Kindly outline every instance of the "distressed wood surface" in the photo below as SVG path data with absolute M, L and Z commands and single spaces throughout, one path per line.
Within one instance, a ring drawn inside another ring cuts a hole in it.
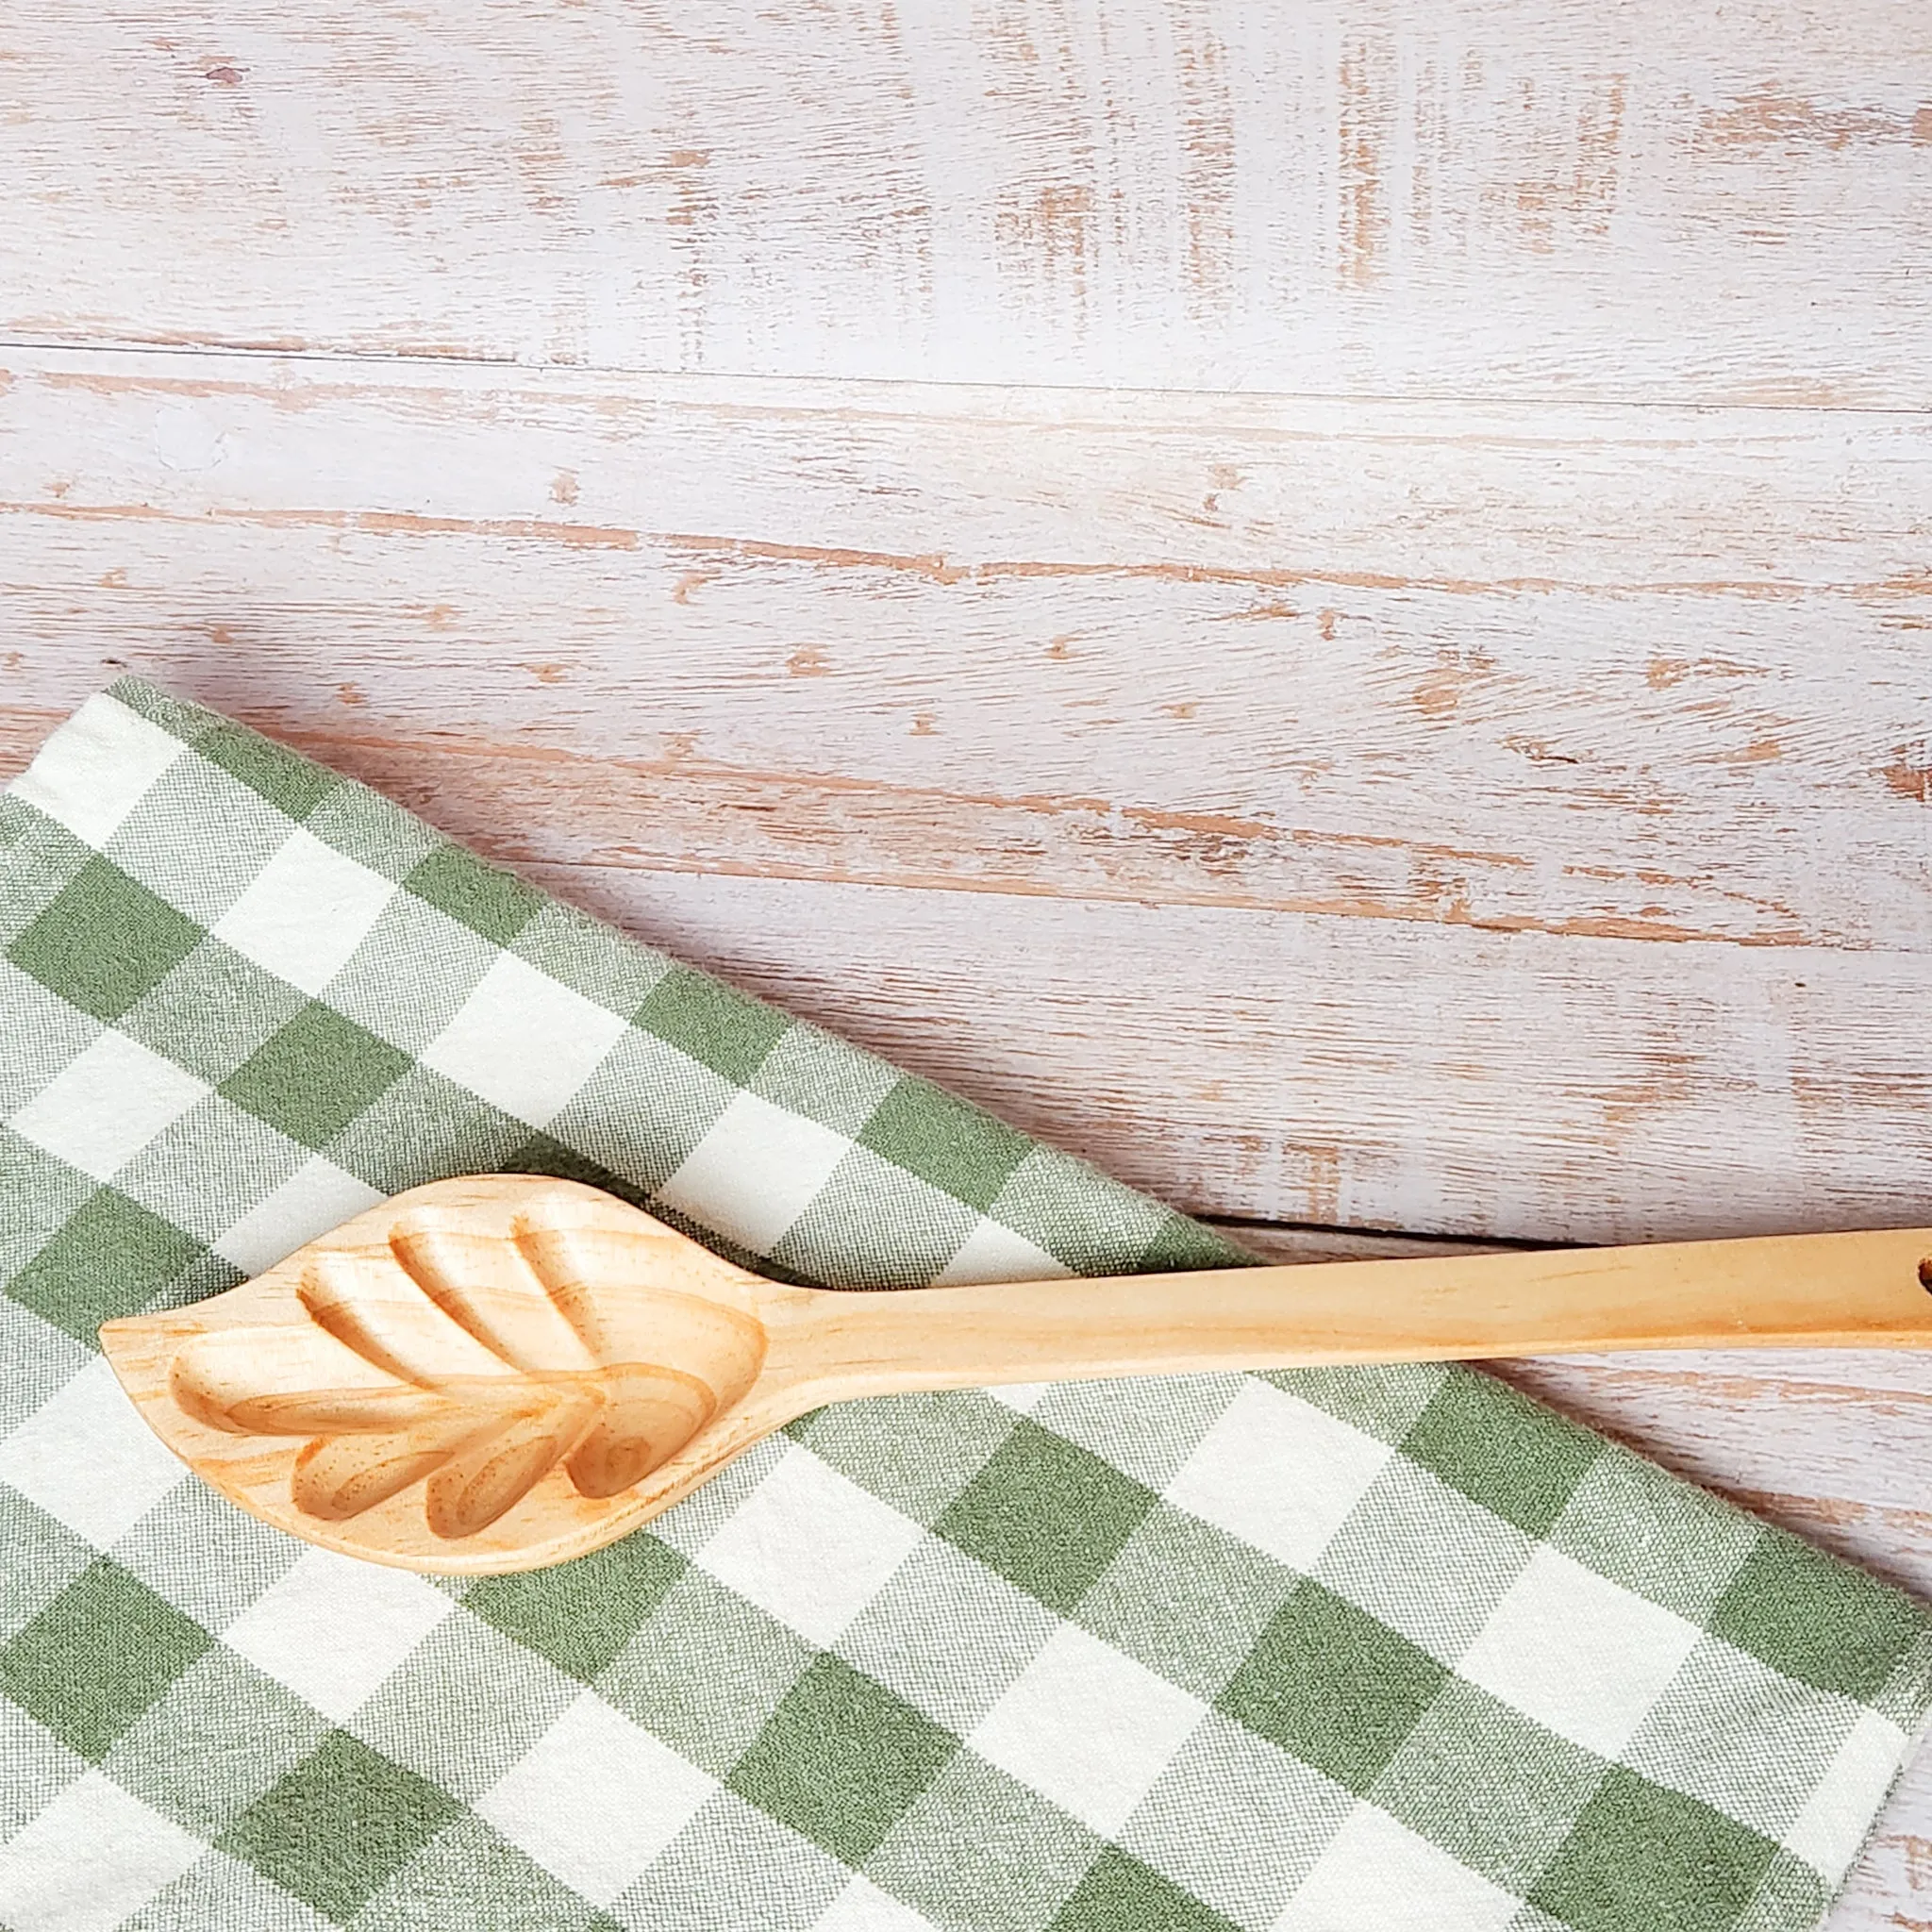
M 129 664 L 284 735 L 594 908 L 863 1037 L 1198 1211 L 1549 1240 L 1622 1240 L 1916 1222 L 1932 1189 L 1924 957 L 1932 942 L 1932 692 L 1915 670 L 1931 620 L 1932 425 L 1870 412 L 1319 404 L 425 370 L 37 351 L 7 356 L 0 547 L 16 656 L 1 724 L 17 756 L 112 665 Z M 1098 983 L 1094 957 L 1135 962 Z
M 1666 0 L 1201 0 L 679 10 L 626 0 L 205 6 L 190 18 L 31 0 L 0 26 L 0 778 L 87 690 L 131 667 L 292 740 L 582 904 L 940 1077 L 1277 1254 L 1457 1251 L 1470 1241 L 1640 1239 L 1924 1221 L 1932 1191 L 1932 12 L 1901 0 L 1674 6 Z M 1916 1357 L 1602 1357 L 1510 1366 L 1510 1376 L 1691 1476 L 1932 1594 L 1932 1391 Z M 1921 1759 L 1832 1919 L 1833 1932 L 1932 1929 L 1932 1764 Z
M 1932 11 L 1905 0 L 1683 5 L 1677 0 L 1193 0 L 1126 8 L 1101 0 L 835 0 L 808 9 L 608 0 L 491 0 L 463 8 L 394 0 L 220 0 L 175 16 L 125 1 L 25 0 L 0 25 L 1 325 L 18 340 L 208 342 L 751 374 L 1325 391 L 1821 401 L 1924 407 L 1932 397 L 1932 284 L 1918 271 L 1932 185 Z

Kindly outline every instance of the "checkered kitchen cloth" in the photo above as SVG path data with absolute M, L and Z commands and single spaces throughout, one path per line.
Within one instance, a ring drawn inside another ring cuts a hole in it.
M 1917 1605 L 1470 1371 L 1440 1367 L 1060 1387 L 874 1401 L 808 1417 L 644 1532 L 565 1568 L 501 1579 L 432 1581 L 306 1548 L 216 1499 L 147 1436 L 94 1351 L 99 1321 L 222 1290 L 384 1193 L 466 1170 L 536 1170 L 589 1178 L 795 1278 L 865 1286 L 1237 1261 L 1219 1238 L 888 1066 L 626 941 L 452 845 L 391 804 L 220 718 L 130 680 L 84 707 L 0 805 L 0 1923 L 17 1932 L 134 1926 L 187 1932 L 574 1932 L 574 1928 L 1053 1932 L 1788 1932 L 1823 1913 L 1932 1703 L 1932 1624 Z

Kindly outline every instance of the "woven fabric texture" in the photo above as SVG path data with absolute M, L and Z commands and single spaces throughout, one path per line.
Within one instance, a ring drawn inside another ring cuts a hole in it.
M 95 1350 L 100 1321 L 218 1291 L 388 1192 L 464 1171 L 542 1171 L 590 1180 L 790 1279 L 858 1287 L 1240 1263 L 1221 1238 L 909 1076 L 620 936 L 459 849 L 391 803 L 219 717 L 127 680 L 71 719 L 0 806 L 0 1920 L 11 1932 L 719 1929 L 791 1932 L 1799 1932 L 1823 1915 L 1932 1704 L 1932 1623 L 1917 1604 L 1469 1370 L 1436 1367 L 1011 1389 L 872 1402 L 808 1416 L 645 1531 L 570 1566 L 503 1579 L 433 1581 L 307 1549 L 216 1499 L 147 1436 Z

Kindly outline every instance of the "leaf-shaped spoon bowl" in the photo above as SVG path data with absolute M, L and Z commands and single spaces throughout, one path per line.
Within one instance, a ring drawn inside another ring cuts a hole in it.
M 1914 1230 L 932 1289 L 914 1292 L 846 1292 L 783 1286 L 737 1267 L 612 1196 L 572 1182 L 526 1175 L 436 1182 L 369 1209 L 242 1287 L 180 1310 L 105 1324 L 102 1345 L 124 1386 L 160 1438 L 212 1486 L 256 1515 L 315 1544 L 429 1573 L 499 1573 L 557 1563 L 613 1541 L 684 1495 L 745 1446 L 808 1409 L 847 1396 L 1015 1381 L 1616 1348 L 1803 1343 L 1923 1347 L 1932 1343 L 1932 1230 Z
M 437 1183 L 380 1203 L 238 1289 L 175 1312 L 105 1324 L 102 1343 L 115 1373 L 160 1438 L 214 1487 L 257 1516 L 320 1545 L 423 1572 L 491 1573 L 550 1564 L 601 1546 L 676 1498 L 751 1441 L 791 1419 L 781 1378 L 746 1404 L 767 1357 L 768 1328 L 802 1293 L 744 1272 L 607 1193 L 548 1178 L 493 1176 Z

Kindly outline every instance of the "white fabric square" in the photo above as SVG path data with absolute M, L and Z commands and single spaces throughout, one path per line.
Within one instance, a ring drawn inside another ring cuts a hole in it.
M 17 1133 L 97 1180 L 108 1181 L 125 1163 L 212 1091 L 207 1084 L 129 1037 L 110 1029 L 101 1033 L 8 1123 Z
M 1168 1501 L 1231 1533 L 1291 1568 L 1307 1572 L 1396 1452 L 1302 1399 L 1250 1379 L 1205 1435 L 1168 1488 Z
M 313 1157 L 271 1193 L 226 1230 L 214 1243 L 215 1251 L 249 1275 L 258 1274 L 315 1238 L 380 1202 L 385 1196 L 320 1155 Z
M 392 882 L 327 845 L 298 826 L 212 927 L 213 935 L 258 965 L 312 996 L 320 993 L 362 941 L 397 889 Z
M 1901 1768 L 1909 1741 L 1897 1726 L 1873 1711 L 1863 1710 L 1807 1805 L 1785 1837 L 1785 1848 L 1812 1867 L 1834 1888 L 1839 1884 L 1861 1846 L 1876 1812 Z
M 105 1358 L 94 1357 L 12 1433 L 0 1440 L 0 1478 L 98 1549 L 108 1548 L 189 1474 L 186 1465 L 162 1445 L 120 1386 Z
M 794 1446 L 699 1552 L 696 1559 L 705 1571 L 819 1646 L 828 1648 L 874 1598 L 924 1537 L 923 1527 L 843 1476 L 804 1447 Z
M 1436 1928 L 1450 1932 L 1504 1932 L 1521 1907 L 1520 1901 L 1377 1808 L 1361 1804 L 1351 1814 L 1275 1923 L 1274 1932 L 1395 1932 L 1395 1928 Z
M 453 1600 L 415 1574 L 310 1548 L 222 1634 L 225 1643 L 336 1723 L 343 1724 L 455 1607 Z
M 1039 1245 L 994 1220 L 982 1216 L 942 1271 L 934 1277 L 934 1286 L 1020 1281 L 1071 1276 L 1073 1271 Z
M 105 692 L 91 697 L 55 735 L 11 790 L 95 849 L 104 846 L 144 794 L 187 748 L 179 741 Z
M 867 1878 L 859 1874 L 837 1896 L 824 1913 L 814 1923 L 810 1932 L 931 1932 L 932 1921 L 887 1894 Z
M 972 1748 L 1024 1784 L 1031 1785 L 1104 1837 L 1115 1835 L 1208 1711 L 1206 1705 L 1075 1625 L 1062 1624 L 968 1739 Z
M 719 1787 L 712 1777 L 639 1727 L 593 1692 L 586 1690 L 475 1807 L 478 1813 L 529 1857 L 597 1907 L 607 1906 L 654 1860 Z
M 1607 1757 L 1617 1758 L 1702 1638 L 1697 1626 L 1587 1569 L 1560 1552 L 1541 1546 L 1497 1607 L 1458 1665 L 1459 1674 L 1555 1732 Z
M 207 1848 L 204 1842 L 151 1808 L 99 1772 L 91 1770 L 67 1787 L 0 1850 L 0 1923 L 11 1932 L 109 1932 L 191 1867 Z
M 626 1022 L 512 955 L 504 953 L 493 962 L 457 1014 L 423 1056 L 423 1062 L 506 1112 L 536 1127 L 545 1126 L 576 1092 L 624 1032 Z
M 739 1092 L 659 1192 L 658 1200 L 752 1250 L 768 1253 L 824 1187 L 853 1143 L 847 1137 L 749 1092 Z
M 1023 1414 L 1031 1414 L 1057 1385 L 1052 1383 L 1016 1384 L 990 1386 L 984 1392 L 1002 1405 Z

